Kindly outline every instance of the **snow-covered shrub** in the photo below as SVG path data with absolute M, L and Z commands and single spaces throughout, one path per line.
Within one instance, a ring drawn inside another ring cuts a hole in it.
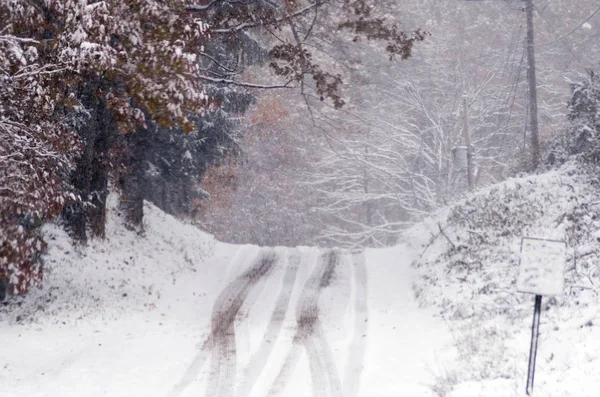
M 442 307 L 442 312 L 451 317 L 483 317 L 515 309 L 515 282 L 518 272 L 520 238 L 525 236 L 566 240 L 569 246 L 569 261 L 567 276 L 570 284 L 578 284 L 582 277 L 574 273 L 574 261 L 580 266 L 585 260 L 580 253 L 592 256 L 587 250 L 600 251 L 600 246 L 595 239 L 595 233 L 600 227 L 600 205 L 596 205 L 597 190 L 594 171 L 575 162 L 558 170 L 539 176 L 512 179 L 471 196 L 451 207 L 444 220 L 438 223 L 443 232 L 432 230 L 438 240 L 447 241 L 447 246 L 441 255 L 425 257 L 418 265 L 427 267 L 423 273 L 428 277 L 428 283 L 443 279 L 438 273 L 442 270 L 451 277 L 444 282 L 451 284 L 451 291 L 459 290 L 459 299 L 453 296 L 441 304 L 422 295 L 423 299 Z
M 478 192 L 449 208 L 430 221 L 433 247 L 427 247 L 420 260 L 416 262 L 421 278 L 415 287 L 422 304 L 435 307 L 453 331 L 459 353 L 459 360 L 453 374 L 458 384 L 473 381 L 501 379 L 509 385 L 515 379 L 524 379 L 523 366 L 528 347 L 527 343 L 534 296 L 517 292 L 516 285 L 518 275 L 521 238 L 525 236 L 567 241 L 568 245 L 564 292 L 561 296 L 543 298 L 544 333 L 554 332 L 551 339 L 565 344 L 570 334 L 559 335 L 564 324 L 569 324 L 570 329 L 585 323 L 579 318 L 587 310 L 594 312 L 600 303 L 600 244 L 596 239 L 600 224 L 600 201 L 598 197 L 598 168 L 593 164 L 577 161 L 571 161 L 558 168 L 544 174 L 511 179 L 493 187 Z M 548 358 L 554 351 L 546 350 Z M 566 361 L 565 366 L 572 365 L 573 361 Z

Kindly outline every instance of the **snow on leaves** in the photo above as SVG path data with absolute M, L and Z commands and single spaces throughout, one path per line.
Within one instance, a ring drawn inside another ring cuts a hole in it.
M 65 123 L 55 122 L 54 115 L 57 96 L 49 87 L 48 82 L 65 68 L 58 64 L 40 64 L 36 46 L 40 41 L 3 34 L 0 38 L 0 272 L 0 279 L 8 279 L 15 293 L 24 292 L 41 278 L 41 269 L 34 259 L 44 246 L 44 242 L 36 232 L 39 220 L 57 215 L 66 201 L 76 199 L 62 182 L 63 176 L 70 170 L 73 157 L 79 149 L 78 137 Z
M 78 100 L 82 87 L 91 82 L 99 82 L 96 96 L 108 105 L 123 134 L 144 125 L 148 114 L 159 124 L 166 127 L 179 126 L 188 131 L 195 128 L 190 115 L 201 113 L 210 103 L 199 78 L 202 72 L 196 60 L 208 37 L 206 24 L 185 10 L 186 1 L 116 0 L 99 1 L 85 0 L 43 0 L 35 2 L 20 0 L 7 0 L 0 3 L 0 19 L 7 23 L 0 31 L 0 279 L 9 279 L 13 292 L 24 292 L 41 278 L 41 268 L 35 264 L 37 256 L 45 244 L 37 232 L 40 223 L 59 214 L 65 203 L 78 200 L 66 182 L 81 146 L 74 127 L 85 122 L 86 113 Z

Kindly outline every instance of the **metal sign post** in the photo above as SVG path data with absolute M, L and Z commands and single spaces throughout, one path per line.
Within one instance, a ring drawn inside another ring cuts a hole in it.
M 517 282 L 517 292 L 535 294 L 535 301 L 530 350 L 526 392 L 529 397 L 533 394 L 534 378 L 539 335 L 542 295 L 558 295 L 562 293 L 564 288 L 564 269 L 566 262 L 566 242 L 562 241 L 525 237 L 521 241 L 520 273 Z
M 542 295 L 535 295 L 535 301 L 534 312 L 532 328 L 532 336 L 531 340 L 529 360 L 526 391 L 527 395 L 531 396 L 533 392 L 535 369 L 539 331 L 540 319 L 541 311 L 541 307 Z

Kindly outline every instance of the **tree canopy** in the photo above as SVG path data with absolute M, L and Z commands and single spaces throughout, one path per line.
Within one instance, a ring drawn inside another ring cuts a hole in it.
M 200 161 L 183 162 L 175 168 L 184 176 L 191 172 L 195 178 L 175 178 L 191 185 L 205 171 L 209 162 L 217 162 L 236 145 L 228 134 L 227 114 L 244 111 L 249 104 L 220 106 L 238 94 L 224 93 L 223 87 L 234 86 L 246 89 L 298 86 L 338 108 L 345 105 L 341 90 L 342 76 L 324 60 L 317 47 L 307 46 L 307 39 L 316 32 L 329 30 L 355 41 L 362 37 L 383 42 L 385 52 L 391 57 L 409 58 L 414 43 L 426 37 L 419 29 L 407 34 L 374 12 L 376 8 L 367 0 L 273 2 L 269 0 L 242 2 L 223 0 L 5 0 L 0 5 L 0 18 L 5 24 L 0 31 L 0 279 L 9 279 L 14 292 L 26 291 L 42 274 L 37 255 L 44 245 L 38 226 L 62 212 L 74 235 L 84 240 L 88 230 L 102 237 L 109 178 L 122 190 L 122 200 L 135 216 L 127 218 L 136 223 L 142 222 L 143 189 L 149 177 L 152 164 L 175 164 L 173 157 L 215 155 Z M 258 82 L 244 81 L 243 68 L 254 63 L 268 65 L 272 73 Z M 160 142 L 172 146 L 162 157 L 155 154 L 164 146 Z M 195 132 L 192 139 L 177 134 Z M 205 139 L 211 134 L 219 139 Z

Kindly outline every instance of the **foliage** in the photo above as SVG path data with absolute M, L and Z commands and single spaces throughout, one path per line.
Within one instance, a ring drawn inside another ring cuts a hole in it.
M 188 7 L 190 11 L 204 16 L 210 22 L 212 33 L 231 37 L 237 33 L 253 29 L 266 32 L 277 40 L 277 44 L 273 45 L 269 52 L 269 65 L 275 74 L 286 79 L 286 85 L 293 81 L 300 83 L 303 89 L 308 85 L 321 100 L 330 99 L 337 109 L 345 104 L 341 94 L 342 75 L 324 69 L 318 56 L 322 46 L 311 46 L 309 40 L 318 30 L 323 29 L 335 32 L 348 31 L 354 34 L 354 41 L 363 36 L 370 40 L 387 41 L 386 51 L 391 57 L 398 55 L 403 59 L 409 58 L 414 43 L 425 39 L 426 33 L 417 30 L 408 34 L 400 31 L 398 27 L 384 18 L 374 15 L 374 6 L 365 0 L 344 0 L 337 2 L 327 0 L 309 1 L 305 0 L 284 2 L 280 4 L 267 1 L 231 2 L 227 0 L 222 2 L 212 1 L 205 5 L 192 5 Z M 205 81 L 223 81 L 224 79 L 210 79 L 205 77 Z
M 81 147 L 76 132 L 85 122 L 80 95 L 84 86 L 99 80 L 106 83 L 91 85 L 95 88 L 89 97 L 99 98 L 110 111 L 121 132 L 131 131 L 145 124 L 145 111 L 159 124 L 164 126 L 179 125 L 186 131 L 195 127 L 188 114 L 202 112 L 208 105 L 208 99 L 198 78 L 201 72 L 196 59 L 206 37 L 206 24 L 185 11 L 185 1 L 109 1 L 95 2 L 69 0 L 31 2 L 19 0 L 9 0 L 0 4 L 0 17 L 7 23 L 0 36 L 0 153 L 2 165 L 2 200 L 0 208 L 2 227 L 0 277 L 9 279 L 16 292 L 23 292 L 41 277 L 41 269 L 36 259 L 44 244 L 35 231 L 42 220 L 58 215 L 67 201 L 76 202 L 78 197 L 69 190 L 69 172 L 73 170 L 74 160 Z M 90 143 L 83 137 L 85 147 Z
M 24 292 L 41 278 L 41 265 L 35 260 L 45 244 L 35 229 L 41 221 L 57 215 L 66 201 L 76 199 L 64 179 L 73 166 L 73 160 L 80 148 L 77 136 L 69 125 L 69 117 L 55 117 L 55 107 L 61 94 L 50 89 L 54 71 L 60 74 L 58 65 L 41 65 L 36 47 L 40 42 L 9 35 L 0 36 L 0 279 L 9 279 L 13 292 Z
M 196 182 L 209 166 L 229 154 L 239 152 L 235 134 L 235 118 L 241 115 L 253 100 L 246 92 L 228 89 L 231 85 L 249 88 L 282 87 L 296 80 L 303 89 L 311 89 L 322 99 L 331 99 L 335 108 L 343 105 L 340 89 L 343 77 L 329 68 L 306 42 L 318 20 L 321 30 L 332 27 L 372 39 L 388 41 L 387 53 L 408 57 L 414 42 L 424 40 L 423 33 L 405 34 L 374 15 L 368 2 L 343 0 L 339 9 L 328 1 L 301 1 L 278 4 L 266 1 L 249 2 L 166 0 L 5 0 L 0 6 L 0 17 L 6 24 L 0 32 L 0 111 L 3 172 L 2 221 L 3 263 L 0 278 L 11 277 L 11 283 L 23 291 L 31 284 L 32 276 L 24 276 L 30 281 L 19 281 L 19 267 L 34 261 L 44 244 L 35 233 L 41 222 L 56 215 L 62 210 L 74 236 L 85 241 L 89 230 L 98 237 L 104 234 L 105 210 L 110 168 L 116 170 L 123 204 L 134 223 L 141 224 L 144 197 L 156 197 L 156 189 L 149 195 L 145 189 L 159 185 L 163 191 L 181 189 L 182 202 L 172 212 L 186 211 L 185 206 L 197 197 L 195 189 L 185 190 Z M 269 62 L 275 74 L 285 79 L 285 83 L 267 84 L 238 81 L 246 65 Z M 320 16 L 327 9 L 333 18 L 328 20 Z
M 520 239 L 525 236 L 567 241 L 568 246 L 565 296 L 570 295 L 586 294 L 588 287 L 597 290 L 598 272 L 597 259 L 598 253 L 595 235 L 600 225 L 600 215 L 595 201 L 597 194 L 597 169 L 584 169 L 576 162 L 570 162 L 543 175 L 509 180 L 480 192 L 453 205 L 448 212 L 438 217 L 439 221 L 432 230 L 432 245 L 437 244 L 442 253 L 429 263 L 425 259 L 419 263 L 428 279 L 423 283 L 445 288 L 459 280 L 461 287 L 458 295 L 436 304 L 446 317 L 468 317 L 487 318 L 496 314 L 517 315 L 515 304 L 515 282 L 518 271 Z M 442 285 L 438 285 L 440 271 L 452 276 Z M 422 301 L 427 301 L 430 294 L 423 289 Z
M 571 84 L 571 94 L 567 108 L 568 112 L 567 117 L 569 124 L 568 128 L 550 141 L 546 150 L 547 154 L 547 165 L 551 167 L 563 164 L 574 157 L 578 158 L 591 165 L 600 163 L 600 79 L 591 69 L 581 81 Z
M 180 125 L 187 129 L 194 128 L 187 112 L 198 112 L 207 106 L 207 99 L 202 85 L 197 78 L 201 73 L 196 61 L 199 52 L 206 39 L 207 24 L 185 12 L 186 1 L 180 0 L 156 1 L 139 0 L 91 2 L 68 0 L 33 3 L 16 0 L 11 0 L 5 7 L 11 34 L 44 41 L 42 61 L 46 63 L 55 62 L 67 68 L 69 78 L 60 82 L 63 89 L 79 87 L 93 78 L 104 78 L 114 83 L 98 91 L 111 109 L 123 132 L 134 130 L 136 126 L 144 123 L 144 114 L 139 108 L 146 110 L 160 125 Z

